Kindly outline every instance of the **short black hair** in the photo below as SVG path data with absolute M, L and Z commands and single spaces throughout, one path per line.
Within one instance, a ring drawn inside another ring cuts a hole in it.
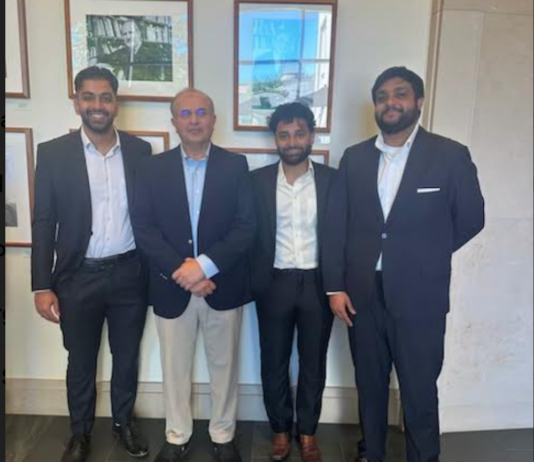
M 280 122 L 290 123 L 296 119 L 303 119 L 306 123 L 310 131 L 315 133 L 316 123 L 315 117 L 312 111 L 308 106 L 298 102 L 292 102 L 294 103 L 289 103 L 278 106 L 268 121 L 269 129 L 275 134 L 278 126 Z
M 404 67 L 392 67 L 383 72 L 377 79 L 372 90 L 372 94 L 373 102 L 376 103 L 378 90 L 387 82 L 392 79 L 399 78 L 407 82 L 412 86 L 416 99 L 420 99 L 425 97 L 425 86 L 422 78 L 414 72 Z
M 75 89 L 77 94 L 80 91 L 85 81 L 90 80 L 103 80 L 108 81 L 112 89 L 114 94 L 117 95 L 118 91 L 119 85 L 118 81 L 114 74 L 109 70 L 103 67 L 96 66 L 92 66 L 82 70 L 76 75 L 75 82 Z

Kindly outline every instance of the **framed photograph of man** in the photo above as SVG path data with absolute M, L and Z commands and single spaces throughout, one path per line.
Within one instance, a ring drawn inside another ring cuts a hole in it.
M 245 148 L 241 149 L 237 148 L 229 148 L 228 151 L 244 155 L 246 156 L 249 167 L 251 171 L 270 165 L 275 164 L 280 159 L 276 149 L 268 150 L 270 149 L 249 149 Z M 329 151 L 325 150 L 314 150 L 310 156 L 311 160 L 317 163 L 325 165 L 329 165 Z
M 31 220 L 33 205 L 33 190 L 34 168 L 33 139 L 32 130 L 27 128 L 5 128 L 5 236 L 6 246 L 31 247 Z
M 30 98 L 29 74 L 27 40 L 27 34 L 25 10 L 25 0 L 5 0 L 5 36 L 6 40 L 5 53 L 5 98 L 19 98 L 26 99 Z
M 308 105 L 314 113 L 317 121 L 317 132 L 328 133 L 331 127 L 331 117 L 337 10 L 337 0 L 235 0 L 234 103 L 234 126 L 236 130 L 249 131 L 267 130 L 267 120 L 277 106 L 282 104 L 297 101 Z
M 74 92 L 74 79 L 77 73 L 88 66 L 96 65 L 110 69 L 120 82 L 119 99 L 145 101 L 170 101 L 177 92 L 193 85 L 192 46 L 192 0 L 65 0 L 65 4 L 69 84 L 69 95 L 72 99 Z

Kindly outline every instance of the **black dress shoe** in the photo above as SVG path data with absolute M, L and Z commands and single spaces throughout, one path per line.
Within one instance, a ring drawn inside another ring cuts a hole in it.
M 89 456 L 90 450 L 90 437 L 87 435 L 73 435 L 69 440 L 66 448 L 61 460 L 61 462 L 85 462 Z
M 154 462 L 177 462 L 185 459 L 190 449 L 189 443 L 182 445 L 176 445 L 166 442 Z
M 148 445 L 139 435 L 135 426 L 132 422 L 121 426 L 113 425 L 113 435 L 122 445 L 130 456 L 134 458 L 145 458 L 148 454 Z
M 221 444 L 213 443 L 213 449 L 215 457 L 218 462 L 243 462 L 238 452 L 234 442 L 233 441 L 229 443 Z

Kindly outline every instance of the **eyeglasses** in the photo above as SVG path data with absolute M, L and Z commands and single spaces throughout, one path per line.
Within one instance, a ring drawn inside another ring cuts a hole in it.
M 193 113 L 199 118 L 203 118 L 208 116 L 211 112 L 207 109 L 203 108 L 200 108 L 194 111 L 187 109 L 181 110 L 178 114 L 181 119 L 189 119 L 192 117 Z

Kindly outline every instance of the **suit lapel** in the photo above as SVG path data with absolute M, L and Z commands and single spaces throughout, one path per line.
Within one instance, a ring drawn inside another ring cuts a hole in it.
M 278 162 L 270 168 L 269 174 L 267 180 L 267 186 L 264 190 L 268 210 L 269 222 L 269 234 L 275 246 L 276 240 L 277 214 L 277 185 L 280 162 Z
M 365 186 L 364 190 L 370 192 L 369 198 L 370 196 L 372 199 L 372 207 L 378 221 L 382 227 L 385 222 L 385 218 L 380 199 L 378 188 L 378 180 L 380 161 L 381 154 L 380 150 L 376 148 L 374 141 L 372 143 L 372 147 L 368 152 L 368 156 L 365 161 L 366 163 L 365 169 L 361 170 L 369 173 L 369 175 L 362 176 L 358 176 L 358 179 L 365 182 Z
M 409 202 L 410 198 L 416 190 L 420 179 L 430 166 L 431 158 L 428 154 L 428 134 L 421 126 L 409 155 L 405 171 L 388 219 L 388 223 L 394 220 L 396 216 Z
M 318 241 L 321 242 L 322 233 L 323 225 L 323 221 L 326 213 L 326 209 L 328 189 L 328 182 L 322 168 L 318 165 L 314 163 L 316 188 L 317 202 L 318 233 Z
M 133 157 L 134 153 L 131 149 L 131 145 L 127 137 L 124 136 L 123 133 L 119 132 L 119 136 L 120 140 L 125 176 L 126 189 L 130 211 L 133 207 L 133 193 L 134 171 L 134 161 Z
M 206 173 L 199 220 L 199 229 L 201 228 L 201 224 L 205 216 L 209 216 L 210 214 L 209 208 L 211 204 L 217 203 L 217 195 L 215 186 L 219 180 L 221 170 L 219 167 L 221 159 L 218 151 L 216 147 L 212 144 L 210 151 L 206 169 Z
M 92 210 L 90 185 L 83 143 L 80 130 L 72 134 L 72 153 L 67 158 L 71 163 L 69 171 L 77 186 L 76 190 L 80 191 L 80 197 L 82 208 L 82 216 L 87 218 L 89 229 L 92 225 Z
M 183 198 L 182 200 L 178 200 L 180 207 L 180 216 L 186 217 L 187 223 L 187 229 L 192 231 L 191 219 L 190 215 L 188 197 L 185 179 L 185 175 L 182 156 L 181 146 L 174 150 L 174 155 L 172 158 L 172 166 L 164 173 L 168 175 L 166 183 L 169 185 L 169 191 L 170 197 Z

